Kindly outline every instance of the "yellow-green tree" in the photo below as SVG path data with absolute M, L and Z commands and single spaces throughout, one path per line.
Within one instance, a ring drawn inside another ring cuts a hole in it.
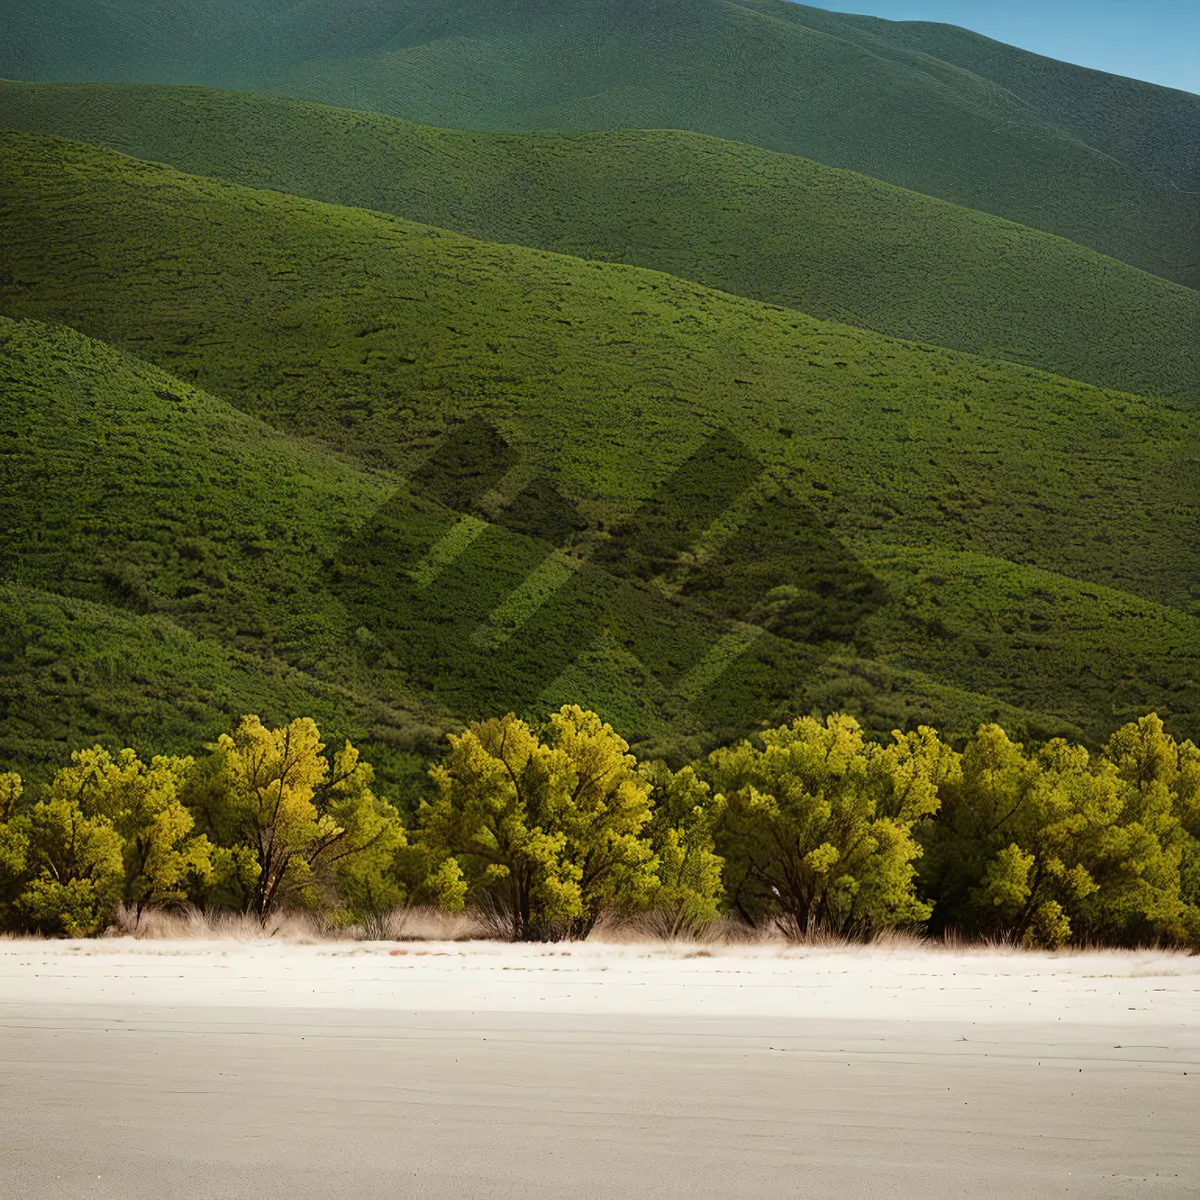
M 1130 943 L 1154 936 L 1183 936 L 1187 917 L 1180 890 L 1181 839 L 1163 764 L 1178 761 L 1152 724 L 1124 729 L 1114 740 L 1110 757 L 1093 758 L 1085 748 L 1057 739 L 1031 754 L 995 725 L 982 726 L 963 752 L 961 776 L 943 788 L 943 812 L 929 834 L 928 868 L 922 880 L 936 900 L 938 928 L 954 926 L 966 933 L 1011 939 L 1029 945 L 1055 946 L 1071 939 Z
M 1200 749 L 1189 741 L 1177 742 L 1167 731 L 1158 714 L 1150 714 L 1117 730 L 1106 747 L 1105 757 L 1117 771 L 1125 816 L 1153 833 L 1162 846 L 1178 854 L 1180 909 L 1176 912 L 1153 894 L 1143 895 L 1155 886 L 1154 874 L 1142 870 L 1130 881 L 1139 907 L 1152 914 L 1157 930 L 1200 947 Z
M 15 905 L 32 928 L 39 932 L 85 938 L 103 930 L 112 919 L 121 900 L 124 878 L 124 868 L 121 838 L 105 817 L 87 817 L 77 802 L 60 796 L 39 802 L 15 818 L 12 824 L 25 841 L 25 885 Z
M 28 839 L 25 831 L 16 825 L 17 807 L 23 793 L 23 785 L 20 774 L 3 772 L 0 776 L 0 930 L 12 924 L 13 906 L 22 889 L 27 863 Z
M 396 851 L 404 844 L 404 830 L 395 808 L 372 792 L 373 772 L 349 741 L 328 759 L 317 724 L 303 717 L 279 729 L 270 729 L 256 716 L 249 716 L 216 743 L 218 769 L 207 787 L 205 818 L 223 849 L 222 866 L 241 894 L 242 907 L 265 919 L 273 910 L 290 905 L 381 905 L 390 902 L 388 868 Z
M 207 838 L 195 833 L 193 817 L 182 798 L 195 765 L 191 758 L 156 757 L 146 764 L 130 748 L 113 755 L 99 746 L 73 753 L 71 764 L 57 773 L 50 787 L 49 800 L 76 805 L 88 819 L 106 821 L 121 839 L 124 876 L 122 899 L 141 915 L 146 908 L 182 901 L 212 873 L 212 847 Z
M 455 860 L 473 900 L 499 905 L 515 938 L 587 933 L 605 907 L 645 907 L 656 885 L 652 851 L 641 835 L 649 816 L 649 785 L 640 777 L 627 743 L 594 713 L 566 705 L 538 731 L 513 715 L 472 725 L 461 734 L 450 737 L 447 757 L 431 773 L 438 792 L 435 800 L 423 806 L 421 820 L 422 842 L 438 860 Z
M 7 824 L 16 814 L 18 804 L 23 794 L 23 783 L 20 775 L 14 772 L 0 773 L 0 824 Z
M 672 935 L 701 928 L 718 916 L 723 893 L 722 876 L 723 859 L 716 853 L 716 837 L 726 802 L 688 766 L 676 772 L 660 761 L 641 766 L 642 777 L 650 786 L 651 815 L 645 833 L 654 856 L 656 882 L 648 904 L 666 923 L 666 930 Z
M 952 929 L 966 933 L 982 931 L 988 924 L 981 915 L 998 916 L 1003 875 L 1015 875 L 1027 861 L 1019 845 L 1014 848 L 1005 827 L 1024 804 L 1028 804 L 1038 783 L 1038 768 L 998 725 L 984 725 L 965 747 L 958 776 L 941 789 L 942 805 L 936 822 L 921 829 L 925 853 L 918 869 L 922 892 L 934 901 L 931 927 L 940 934 Z M 1021 878 L 1002 903 L 1011 906 L 1027 899 Z M 992 882 L 993 900 L 980 906 L 977 902 L 982 881 Z
M 823 930 L 856 935 L 923 920 L 931 910 L 915 893 L 913 864 L 922 851 L 913 834 L 914 826 L 938 811 L 940 782 L 957 771 L 956 756 L 928 729 L 900 735 L 887 747 L 866 743 L 860 725 L 850 716 L 831 716 L 825 723 L 806 717 L 762 734 L 760 746 L 747 742 L 712 753 L 709 762 L 714 784 L 726 798 L 727 810 L 718 847 L 726 860 L 725 881 L 731 904 L 748 920 L 776 919 L 800 933 Z

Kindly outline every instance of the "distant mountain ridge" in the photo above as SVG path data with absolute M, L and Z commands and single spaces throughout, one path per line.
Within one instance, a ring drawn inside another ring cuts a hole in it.
M 281 92 L 310 100 L 384 112 L 432 125 L 499 130 L 639 127 L 688 129 L 815 159 L 1042 229 L 1188 286 L 1200 285 L 1200 197 L 1190 195 L 1200 137 L 1200 97 L 1059 64 L 943 26 L 897 25 L 769 0 L 431 0 L 182 0 L 166 9 L 150 0 L 44 0 L 35 6 L 3 0 L 0 12 L 8 37 L 0 48 L 0 74 L 10 78 L 191 83 Z
M 783 0 L 741 0 L 784 12 L 797 9 L 801 23 L 872 39 L 879 47 L 949 63 L 999 86 L 1016 101 L 1027 106 L 1052 125 L 1109 154 L 1136 170 L 1153 172 L 1182 191 L 1200 192 L 1200 95 L 1057 60 L 982 36 L 962 27 L 941 23 L 887 19 L 831 12 L 801 4 L 787 3 L 780 9 Z
M 271 96 L 193 88 L 0 83 L 0 109 L 13 127 L 94 142 L 194 173 L 350 206 L 378 210 L 482 238 L 657 269 L 728 291 L 890 334 L 1032 365 L 1086 382 L 1193 403 L 1200 399 L 1200 294 L 1048 234 L 793 156 L 678 131 L 608 131 L 561 134 L 492 134 L 423 127 L 379 114 L 347 111 Z

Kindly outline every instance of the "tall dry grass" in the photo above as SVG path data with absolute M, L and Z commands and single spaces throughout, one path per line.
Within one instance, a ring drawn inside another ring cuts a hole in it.
M 300 944 L 312 944 L 335 941 L 458 941 L 486 937 L 485 926 L 471 914 L 449 914 L 433 908 L 400 908 L 358 924 L 338 923 L 320 915 L 301 912 L 283 912 L 260 919 L 257 915 L 225 911 L 205 912 L 191 905 L 168 909 L 146 909 L 139 916 L 135 910 L 122 907 L 105 935 L 109 937 L 128 937 L 141 940 L 222 940 L 255 941 L 271 939 Z
M 318 914 L 291 911 L 271 915 L 264 921 L 254 915 L 228 911 L 208 912 L 187 905 L 168 909 L 146 909 L 139 916 L 134 909 L 121 907 L 105 937 L 157 941 L 223 941 L 258 942 L 269 940 L 305 945 L 338 942 L 421 942 L 514 941 L 511 916 L 497 907 L 480 907 L 456 915 L 431 907 L 401 907 L 358 923 L 340 923 Z M 952 930 L 937 939 L 911 930 L 883 930 L 863 939 L 822 931 L 806 931 L 776 921 L 753 926 L 727 915 L 708 922 L 682 921 L 668 913 L 651 912 L 633 915 L 605 914 L 584 940 L 595 945 L 693 948 L 702 954 L 705 949 L 763 948 L 828 950 L 873 948 L 900 951 L 1035 953 L 1008 939 L 971 939 Z M 1052 953 L 1061 955 L 1113 949 L 1100 945 L 1061 947 Z M 39 935 L 0 933 L 0 940 L 22 940 Z M 1177 949 L 1160 944 L 1131 948 L 1146 951 Z
M 485 905 L 454 915 L 432 907 L 401 907 L 357 923 L 338 923 L 315 913 L 289 912 L 273 914 L 264 921 L 254 915 L 227 911 L 205 912 L 192 906 L 144 910 L 140 916 L 132 909 L 122 907 L 106 936 L 153 940 L 223 940 L 256 941 L 270 939 L 305 944 L 339 941 L 405 941 L 456 942 L 476 940 L 513 941 L 513 921 L 500 905 Z M 979 948 L 982 944 L 952 935 L 943 941 L 905 930 L 884 930 L 864 939 L 818 930 L 803 930 L 778 920 L 754 926 L 729 915 L 710 921 L 682 920 L 672 913 L 656 912 L 625 915 L 609 912 L 602 916 L 585 940 L 596 944 L 735 947 L 784 946 L 831 949 L 867 945 L 899 950 L 944 947 L 951 949 Z M 1015 949 L 1008 944 L 994 943 L 996 949 Z
M 148 940 L 228 940 L 255 941 L 270 939 L 306 944 L 334 941 L 427 941 L 450 942 L 473 940 L 512 941 L 514 922 L 501 905 L 485 904 L 456 915 L 431 907 L 400 907 L 356 923 L 340 923 L 314 913 L 281 912 L 262 920 L 255 915 L 228 911 L 206 912 L 188 904 L 170 909 L 146 909 L 139 915 L 133 908 L 121 907 L 105 936 Z M 775 924 L 754 927 L 728 915 L 709 922 L 682 920 L 669 913 L 651 912 L 632 915 L 604 914 L 585 940 L 601 944 L 628 945 L 640 944 L 736 946 L 742 945 L 791 944 L 838 946 L 852 944 L 848 938 L 819 934 L 792 936 Z M 900 944 L 902 935 L 895 935 L 888 944 Z M 904 944 L 919 944 L 911 938 Z
M 680 921 L 668 913 L 651 912 L 629 916 L 607 916 L 598 923 L 588 940 L 611 944 L 668 944 L 723 947 L 756 946 L 805 947 L 830 949 L 870 945 L 887 949 L 912 950 L 927 948 L 941 944 L 917 932 L 905 930 L 882 930 L 868 937 L 856 938 L 823 930 L 803 930 L 793 922 L 771 921 L 754 926 L 732 916 L 723 916 L 708 922 Z

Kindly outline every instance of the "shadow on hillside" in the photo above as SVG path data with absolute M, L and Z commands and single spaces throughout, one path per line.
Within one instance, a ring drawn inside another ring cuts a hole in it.
M 811 504 L 785 490 L 759 495 L 763 466 L 734 436 L 710 438 L 695 450 L 635 511 L 610 529 L 589 528 L 572 500 L 483 420 L 473 418 L 460 426 L 340 553 L 329 569 L 329 584 L 359 624 L 366 669 L 387 664 L 461 714 L 475 716 L 509 711 L 536 716 L 569 684 L 577 702 L 600 709 L 637 737 L 637 723 L 714 731 L 735 738 L 780 715 L 826 657 L 827 648 L 856 644 L 863 621 L 887 601 L 886 589 L 829 530 Z

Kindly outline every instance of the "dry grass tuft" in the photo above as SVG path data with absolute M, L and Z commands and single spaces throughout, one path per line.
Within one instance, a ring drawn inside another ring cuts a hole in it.
M 459 942 L 472 940 L 513 941 L 513 925 L 510 915 L 499 906 L 481 906 L 456 915 L 431 907 L 400 907 L 354 924 L 336 923 L 316 914 L 289 912 L 273 914 L 264 921 L 254 915 L 224 911 L 208 913 L 187 904 L 173 909 L 147 909 L 139 915 L 132 909 L 122 906 L 105 936 L 152 940 L 217 940 L 258 941 L 269 939 L 305 944 L 345 941 Z M 910 950 L 945 946 L 954 949 L 976 948 L 978 944 L 954 937 L 943 944 L 907 931 L 891 930 L 875 934 L 868 942 L 822 931 L 799 932 L 793 927 L 777 921 L 754 926 L 728 915 L 711 921 L 684 920 L 671 913 L 651 912 L 632 915 L 605 914 L 585 940 L 600 945 L 642 945 L 736 947 L 769 946 L 835 949 L 868 944 L 888 949 Z M 548 937 L 548 941 L 568 940 L 563 937 Z
M 401 907 L 359 923 L 339 923 L 315 914 L 294 911 L 275 914 L 263 921 L 254 915 L 223 911 L 208 913 L 186 904 L 172 909 L 146 909 L 141 915 L 123 906 L 104 936 L 109 939 L 128 938 L 147 941 L 216 941 L 259 942 L 267 940 L 303 945 L 354 942 L 513 942 L 511 917 L 500 907 L 478 907 L 456 915 L 431 907 Z M 632 915 L 605 914 L 584 940 L 592 945 L 692 949 L 685 957 L 705 957 L 710 949 L 855 951 L 867 948 L 905 953 L 927 951 L 957 953 L 1034 954 L 1057 956 L 1085 955 L 1118 948 L 1095 945 L 1064 946 L 1052 951 L 1033 950 L 1009 939 L 976 939 L 952 930 L 937 938 L 904 929 L 882 930 L 864 939 L 820 930 L 803 931 L 778 920 L 755 926 L 728 915 L 709 922 L 686 921 L 667 913 L 651 912 Z M 1198 953 L 1170 946 L 1152 944 L 1125 948 L 1125 952 Z M 40 935 L 0 932 L 0 941 L 41 940 Z M 558 937 L 551 930 L 544 943 L 570 940 L 565 931 Z
M 141 940 L 226 940 L 253 941 L 269 938 L 301 944 L 313 944 L 342 937 L 345 933 L 317 915 L 295 912 L 281 912 L 262 919 L 252 914 L 223 911 L 207 913 L 191 905 L 170 909 L 146 909 L 139 916 L 136 910 L 122 906 L 105 935 L 111 937 L 129 937 Z
M 720 917 L 712 921 L 695 921 L 664 912 L 650 912 L 632 915 L 604 914 L 586 940 L 597 943 L 617 945 L 652 944 L 689 944 L 723 946 L 756 945 L 783 941 L 778 932 L 766 927 L 756 927 L 732 917 Z
M 474 913 L 452 914 L 430 907 L 399 908 L 356 924 L 339 924 L 316 914 L 290 911 L 273 914 L 264 921 L 254 915 L 224 911 L 208 913 L 189 905 L 171 909 L 146 909 L 139 917 L 135 910 L 122 906 L 105 935 L 109 937 L 128 937 L 140 940 L 221 940 L 254 941 L 272 939 L 299 944 L 314 944 L 338 941 L 459 941 L 495 937 L 486 918 Z
M 448 913 L 431 906 L 415 906 L 398 908 L 371 918 L 361 924 L 341 929 L 340 935 L 358 940 L 377 941 L 423 941 L 456 942 L 492 937 L 485 919 L 477 912 Z

